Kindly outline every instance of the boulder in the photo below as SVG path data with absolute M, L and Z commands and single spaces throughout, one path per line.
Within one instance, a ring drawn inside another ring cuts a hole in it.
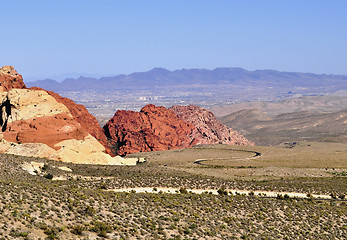
M 17 72 L 13 67 L 14 66 L 5 66 L 1 68 L 0 69 L 0 92 L 3 92 L 8 91 L 14 88 L 21 89 L 26 88 L 25 84 L 24 84 L 22 76 L 19 74 Z
M 42 172 L 43 166 L 44 168 L 44 163 L 37 162 L 31 161 L 33 162 L 27 163 L 27 162 L 22 164 L 22 166 L 21 166 L 23 170 L 27 171 L 29 174 L 34 175 L 40 175 Z

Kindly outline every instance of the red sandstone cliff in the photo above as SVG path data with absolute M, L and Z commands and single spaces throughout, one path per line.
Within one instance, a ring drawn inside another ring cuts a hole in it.
M 16 121 L 8 124 L 7 131 L 3 132 L 3 136 L 6 141 L 20 143 L 43 143 L 54 149 L 58 149 L 61 147 L 56 147 L 55 145 L 60 142 L 66 140 L 73 139 L 82 140 L 89 134 L 71 117 L 64 113 L 53 116 L 48 116 L 26 120 Z
M 108 138 L 112 138 L 117 146 L 119 155 L 124 155 L 135 152 L 139 152 L 165 150 L 177 148 L 182 148 L 190 146 L 191 142 L 189 136 L 194 127 L 190 124 L 181 120 L 171 111 L 164 107 L 157 107 L 153 105 L 147 105 L 138 112 L 121 110 L 116 112 L 115 114 L 103 128 Z
M 182 106 L 175 106 L 169 109 L 162 107 L 157 107 L 153 105 L 146 105 L 140 112 L 128 111 L 117 111 L 112 119 L 104 126 L 104 130 L 107 137 L 114 140 L 115 148 L 118 148 L 118 154 L 123 155 L 136 152 L 154 151 L 188 147 L 199 144 L 218 144 L 241 145 L 252 145 L 253 143 L 249 141 L 241 134 L 227 127 L 218 121 L 212 113 L 202 108 L 194 106 L 180 107 Z
M 83 105 L 80 105 L 51 91 L 47 91 L 43 89 L 34 87 L 27 90 L 21 75 L 11 66 L 5 66 L 0 69 L 0 81 L 1 85 L 0 92 L 1 103 L 0 110 L 2 117 L 0 124 L 2 128 L 4 139 L 12 142 L 29 143 L 44 143 L 51 147 L 58 142 L 69 139 L 82 139 L 89 134 L 93 136 L 105 147 L 107 152 L 110 152 L 107 139 L 99 125 L 95 117 L 91 115 Z M 45 91 L 53 98 L 51 99 L 40 91 Z
M 71 100 L 71 99 L 63 97 L 56 93 L 52 91 L 49 91 L 45 90 L 45 91 L 50 95 L 55 98 L 57 102 L 64 104 L 69 110 L 72 115 L 77 122 L 79 122 L 86 132 L 88 132 L 94 137 L 105 147 L 106 151 L 106 152 L 111 154 L 111 149 L 109 145 L 108 140 L 104 133 L 102 129 L 99 125 L 95 117 L 88 112 L 84 105 L 78 104 Z M 38 90 L 44 90 L 40 88 L 34 87 L 33 87 L 29 89 Z
M 113 157 L 105 153 L 107 150 L 100 142 L 107 146 L 108 140 L 99 126 L 95 118 L 89 114 L 84 106 L 76 104 L 70 99 L 64 98 L 53 92 L 49 92 L 38 88 L 27 89 L 21 76 L 11 67 L 4 67 L 0 69 L 0 125 L 1 129 L 0 138 L 0 152 L 25 156 L 43 157 L 67 162 L 95 164 L 128 165 L 134 165 L 140 160 L 137 158 L 122 158 L 119 156 Z

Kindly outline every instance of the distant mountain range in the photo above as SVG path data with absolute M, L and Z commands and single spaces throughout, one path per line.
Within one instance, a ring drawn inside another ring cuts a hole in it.
M 48 90 L 59 91 L 81 91 L 86 90 L 103 91 L 129 89 L 144 89 L 185 86 L 201 87 L 212 86 L 234 85 L 268 87 L 273 87 L 279 89 L 290 89 L 294 87 L 299 88 L 322 88 L 334 91 L 336 90 L 347 89 L 347 75 L 341 75 L 315 74 L 309 73 L 287 72 L 283 72 L 272 70 L 262 70 L 250 71 L 240 68 L 217 68 L 213 70 L 201 69 L 185 69 L 172 71 L 162 68 L 155 68 L 146 72 L 138 72 L 127 75 L 119 75 L 112 77 L 104 77 L 98 78 L 88 77 L 68 78 L 60 82 L 51 79 L 41 80 L 26 83 L 27 87 L 37 86 Z
M 37 81 L 38 79 L 42 80 L 43 79 L 53 79 L 58 82 L 60 82 L 68 78 L 79 78 L 80 76 L 87 77 L 98 78 L 105 77 L 114 76 L 117 74 L 97 74 L 83 73 L 79 73 L 73 72 L 71 73 L 59 74 L 42 77 L 32 76 L 25 76 L 26 82 L 28 82 Z M 38 73 L 36 74 L 41 74 L 39 73 Z

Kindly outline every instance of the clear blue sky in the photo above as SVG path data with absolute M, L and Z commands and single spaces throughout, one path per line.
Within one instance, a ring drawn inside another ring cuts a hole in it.
M 37 76 L 41 78 L 53 75 L 75 72 L 104 74 L 115 73 L 129 73 L 137 71 L 146 71 L 156 67 L 162 67 L 172 70 L 186 68 L 242 67 L 249 70 L 264 69 L 321 73 L 347 74 L 347 0 L 216 0 L 119 0 L 58 0 L 54 1 L 46 0 L 0 0 L 1 43 L 0 65 L 13 65 L 25 77 Z

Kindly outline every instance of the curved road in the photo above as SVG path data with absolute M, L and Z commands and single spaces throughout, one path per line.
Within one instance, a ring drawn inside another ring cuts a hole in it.
M 240 150 L 232 149 L 228 149 L 226 150 L 241 152 L 253 153 L 254 155 L 251 156 L 246 158 L 242 158 L 234 159 L 238 161 L 241 160 L 247 160 L 252 159 L 258 157 L 260 157 L 262 154 L 260 152 L 248 150 Z M 219 160 L 217 159 L 197 159 L 199 160 L 195 160 L 194 163 L 195 164 L 203 165 L 208 166 L 214 166 L 212 165 L 202 163 L 204 162 L 214 160 Z M 227 159 L 226 161 L 228 161 Z M 229 161 L 231 161 L 230 159 Z

